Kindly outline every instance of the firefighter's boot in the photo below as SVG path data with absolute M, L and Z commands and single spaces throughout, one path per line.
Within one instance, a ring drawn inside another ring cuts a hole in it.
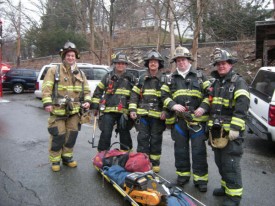
M 213 192 L 213 196 L 225 196 L 225 188 L 221 187 L 222 188 L 215 188 Z
M 60 171 L 60 162 L 53 162 L 52 165 L 51 169 L 52 167 L 52 171 L 56 172 Z
M 62 160 L 63 164 L 69 167 L 73 168 L 77 167 L 77 162 L 72 159 L 72 157 L 68 158 L 69 157 L 62 157 Z
M 195 188 L 196 186 L 200 192 L 207 192 L 207 184 L 195 184 Z
M 158 173 L 160 172 L 160 166 L 153 166 L 152 168 L 153 172 Z
M 177 179 L 177 183 L 179 186 L 183 186 L 188 183 L 190 178 L 185 176 L 182 176 L 178 175 Z
M 229 196 L 227 195 L 223 201 L 223 202 L 222 206 L 239 206 L 241 198 L 242 197 L 234 196 Z

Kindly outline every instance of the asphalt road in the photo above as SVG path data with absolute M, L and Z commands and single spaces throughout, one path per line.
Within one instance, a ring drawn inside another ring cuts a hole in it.
M 0 102 L 0 206 L 49 206 L 70 206 L 87 205 L 98 206 L 105 205 L 116 206 L 127 205 L 119 194 L 108 182 L 104 181 L 98 173 L 92 166 L 91 160 L 95 155 L 97 151 L 87 142 L 91 139 L 92 131 L 92 125 L 83 125 L 76 144 L 74 157 L 78 162 L 78 167 L 74 169 L 62 166 L 61 171 L 56 173 L 52 172 L 48 160 L 48 141 L 47 122 L 48 114 L 43 110 L 41 101 L 35 98 L 33 93 L 27 93 L 19 95 L 15 95 L 10 93 L 4 93 L 2 100 L 8 100 L 11 102 Z M 269 206 L 274 205 L 275 199 L 274 193 L 275 189 L 275 144 L 263 140 L 253 135 L 248 135 L 245 140 L 244 147 L 244 154 L 241 162 L 243 175 L 244 193 L 241 206 Z M 213 153 L 208 145 L 209 182 L 207 193 L 199 193 L 191 181 L 185 186 L 184 191 L 192 195 L 200 201 L 209 206 L 216 206 L 221 205 L 222 199 L 211 196 L 214 188 L 219 187 L 220 179 L 214 160 Z M 163 153 L 161 161 L 161 175 L 173 183 L 176 179 L 173 152 L 173 143 L 170 136 L 170 130 L 164 131 Z M 133 140 L 136 148 L 136 138 L 137 134 L 133 128 L 132 133 Z M 96 136 L 98 141 L 99 132 L 98 130 Z M 112 141 L 117 141 L 114 137 Z

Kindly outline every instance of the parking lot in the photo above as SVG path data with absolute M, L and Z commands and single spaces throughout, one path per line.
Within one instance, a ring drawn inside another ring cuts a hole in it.
M 4 93 L 3 99 L 10 101 L 0 103 L 0 206 L 5 206 L 54 205 L 58 206 L 89 205 L 97 206 L 106 205 L 116 206 L 121 205 L 127 205 L 122 198 L 112 186 L 102 179 L 102 178 L 92 166 L 91 159 L 98 152 L 88 142 L 92 136 L 92 125 L 83 125 L 75 147 L 75 158 L 78 162 L 78 167 L 73 169 L 62 166 L 61 171 L 57 173 L 52 173 L 48 159 L 48 141 L 47 122 L 48 114 L 43 110 L 41 101 L 35 98 L 33 92 L 16 95 L 11 93 Z M 245 139 L 244 148 L 244 155 L 241 163 L 243 175 L 244 193 L 241 206 L 263 206 L 274 205 L 275 199 L 274 193 L 275 189 L 275 144 L 265 141 L 253 135 L 249 134 Z M 184 190 L 206 205 L 211 206 L 216 206 L 221 205 L 222 199 L 211 196 L 214 188 L 219 187 L 220 179 L 214 160 L 213 153 L 208 145 L 209 183 L 207 193 L 198 193 L 191 180 Z M 170 136 L 170 130 L 164 131 L 163 154 L 161 160 L 161 170 L 160 175 L 173 182 L 176 180 L 173 151 L 173 143 Z M 136 147 L 136 132 L 133 128 L 132 137 Z M 98 141 L 99 131 L 96 132 L 96 141 Z M 113 141 L 118 140 L 113 137 Z

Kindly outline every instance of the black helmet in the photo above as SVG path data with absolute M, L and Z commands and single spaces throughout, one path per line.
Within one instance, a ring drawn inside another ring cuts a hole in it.
M 149 63 L 149 59 L 150 60 L 154 59 L 159 61 L 159 68 L 157 69 L 160 69 L 164 67 L 164 61 L 160 53 L 154 49 L 152 49 L 152 50 L 148 52 L 144 58 L 144 66 L 148 68 Z
M 173 58 L 172 57 L 172 62 L 177 61 L 175 60 L 179 57 L 184 57 L 190 60 L 194 60 L 192 59 L 192 55 L 188 49 L 184 47 L 180 46 L 178 46 L 175 50 Z
M 112 55 L 112 63 L 124 62 L 124 63 L 128 64 L 128 58 L 126 54 L 119 52 L 117 53 Z
M 80 59 L 79 51 L 77 50 L 75 44 L 69 41 L 67 41 L 62 49 L 61 48 L 59 53 L 62 59 L 64 59 L 67 52 L 72 51 L 74 51 L 77 59 Z
M 237 59 L 232 56 L 232 54 L 231 54 L 225 50 L 219 49 L 221 48 L 216 48 L 211 56 L 212 64 L 213 66 L 217 65 L 215 64 L 222 61 L 227 61 L 228 63 L 233 64 L 237 62 Z

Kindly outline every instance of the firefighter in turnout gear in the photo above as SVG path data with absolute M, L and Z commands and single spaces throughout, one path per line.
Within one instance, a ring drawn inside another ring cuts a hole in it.
M 165 124 L 166 112 L 164 111 L 163 104 L 161 100 L 161 93 L 160 89 L 162 85 L 161 81 L 163 74 L 159 71 L 164 65 L 164 61 L 160 53 L 153 49 L 154 50 L 149 51 L 144 59 L 144 66 L 148 68 L 148 70 L 145 74 L 141 76 L 137 85 L 133 87 L 131 94 L 130 103 L 129 105 L 130 115 L 131 118 L 136 121 L 136 124 L 139 131 L 137 138 L 138 143 L 137 150 L 138 152 L 142 152 L 148 154 L 153 167 L 154 172 L 160 172 L 160 161 L 162 145 L 163 133 L 165 129 Z
M 223 202 L 223 206 L 234 206 L 239 205 L 242 196 L 243 190 L 241 172 L 240 162 L 243 152 L 243 133 L 245 129 L 245 124 L 246 114 L 249 107 L 249 94 L 247 85 L 244 79 L 233 71 L 233 65 L 236 61 L 228 51 L 216 48 L 212 56 L 212 63 L 217 69 L 210 74 L 213 78 L 212 83 L 209 87 L 209 96 L 210 116 L 208 124 L 209 132 L 209 139 L 213 149 L 215 157 L 215 161 L 221 176 L 221 187 L 214 190 L 213 195 L 216 196 L 226 196 Z M 219 145 L 220 141 L 215 141 L 215 139 L 223 139 L 223 138 L 227 139 L 227 144 L 223 144 Z
M 135 78 L 131 73 L 127 72 L 126 68 L 128 64 L 128 58 L 125 54 L 121 53 L 117 53 L 112 56 L 112 62 L 114 65 L 114 70 L 106 74 L 96 88 L 92 100 L 92 104 L 91 108 L 95 111 L 94 112 L 95 117 L 99 111 L 104 114 L 100 116 L 99 121 L 99 127 L 102 132 L 101 133 L 99 142 L 98 147 L 98 151 L 107 150 L 110 146 L 113 128 L 116 123 L 117 125 L 117 130 L 116 130 L 119 134 L 121 146 L 122 150 L 132 149 L 132 141 L 130 133 L 131 125 L 131 120 L 132 119 L 128 118 L 129 113 L 128 108 L 130 96 L 130 93 L 135 82 Z
M 77 137 L 79 130 L 80 132 L 81 109 L 89 109 L 91 101 L 90 90 L 85 74 L 76 67 L 76 58 L 79 58 L 79 53 L 74 44 L 68 41 L 61 50 L 60 54 L 62 59 L 62 63 L 52 67 L 47 72 L 43 82 L 42 91 L 42 100 L 45 110 L 51 114 L 48 120 L 48 130 L 50 134 L 49 157 L 53 171 L 60 171 L 60 161 L 62 160 L 63 164 L 72 168 L 77 166 L 77 162 L 73 160 L 73 150 Z
M 188 182 L 191 176 L 191 168 L 189 146 L 189 141 L 191 141 L 192 161 L 193 179 L 194 185 L 198 188 L 200 192 L 207 192 L 208 173 L 208 169 L 206 147 L 205 143 L 206 139 L 205 130 L 205 124 L 208 119 L 207 110 L 205 109 L 207 105 L 207 98 L 205 98 L 205 91 L 208 85 L 206 79 L 202 73 L 191 66 L 192 57 L 191 54 L 187 48 L 179 46 L 175 50 L 172 60 L 176 62 L 177 67 L 175 72 L 169 77 L 168 77 L 166 82 L 161 88 L 161 95 L 164 106 L 174 113 L 174 115 L 166 120 L 166 124 L 174 125 L 171 128 L 171 135 L 174 142 L 174 149 L 176 173 L 178 175 L 177 180 L 178 185 L 182 186 Z

